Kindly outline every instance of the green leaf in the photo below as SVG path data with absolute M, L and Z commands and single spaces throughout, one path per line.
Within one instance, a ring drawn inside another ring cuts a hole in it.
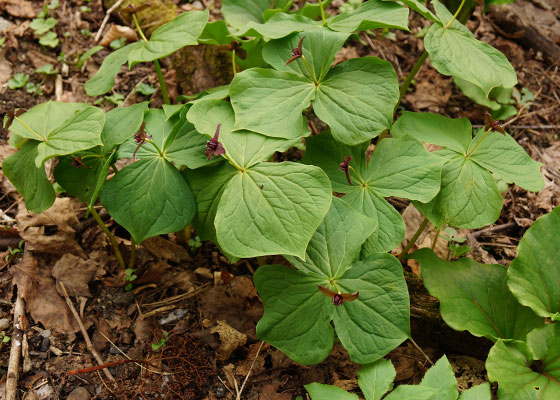
M 384 130 L 391 127 L 394 108 L 398 101 L 399 94 L 396 74 L 391 64 L 386 61 L 373 57 L 362 57 L 344 62 L 332 69 L 320 83 L 313 104 L 314 110 L 318 117 L 329 125 L 336 140 L 349 145 L 355 145 L 376 136 Z
M 468 118 L 453 119 L 437 114 L 404 111 L 399 119 L 396 121 L 391 129 L 391 134 L 393 137 L 400 138 L 406 135 L 413 136 L 420 141 L 445 147 L 462 154 L 466 154 L 472 139 L 472 127 Z
M 488 95 L 493 88 L 498 87 L 508 88 L 514 86 L 517 82 L 515 71 L 505 56 L 500 52 L 486 43 L 477 40 L 471 32 L 463 25 L 455 21 L 447 30 L 439 23 L 435 23 L 429 28 L 424 41 L 424 45 L 430 56 L 430 62 L 441 74 L 456 77 L 467 81 L 479 87 Z M 448 20 L 452 15 L 442 6 L 437 8 L 438 15 L 442 21 Z M 445 9 L 445 16 L 439 15 L 441 9 Z M 440 4 L 436 0 L 433 4 Z M 465 59 L 465 54 L 469 55 Z
M 450 159 L 443 167 L 440 193 L 429 203 L 414 202 L 415 207 L 436 226 L 440 227 L 446 223 L 455 227 L 473 229 L 488 225 L 496 221 L 500 214 L 503 200 L 494 179 L 490 173 L 472 160 L 453 152 Z
M 53 48 L 55 47 L 59 44 L 59 40 L 55 32 L 49 31 L 41 36 L 39 40 L 39 43 L 44 46 L 52 47 Z
M 490 384 L 487 382 L 474 386 L 462 392 L 458 400 L 491 400 Z
M 338 279 L 349 269 L 351 264 L 358 259 L 362 243 L 373 233 L 374 227 L 370 220 L 356 211 L 344 200 L 334 197 L 330 208 L 323 221 L 311 239 L 307 247 L 305 261 L 299 259 L 295 257 L 287 256 L 287 260 L 299 270 L 305 273 L 322 275 L 332 279 Z
M 47 32 L 51 29 L 56 25 L 58 21 L 54 18 L 50 17 L 46 19 L 42 18 L 37 18 L 33 19 L 29 25 L 29 27 L 33 30 L 35 34 L 39 36 L 42 35 Z
M 84 88 L 88 96 L 97 96 L 102 95 L 110 91 L 114 84 L 114 78 L 121 71 L 121 66 L 127 62 L 130 53 L 142 46 L 142 42 L 134 42 L 115 51 L 108 55 L 104 60 L 101 66 L 95 75 L 85 83 Z
M 512 89 L 494 88 L 487 96 L 481 88 L 469 82 L 459 78 L 454 78 L 453 80 L 457 87 L 468 97 L 473 101 L 478 104 L 488 108 L 495 111 L 500 109 L 502 106 L 502 104 L 498 103 L 493 95 L 494 93 L 504 91 L 508 91 L 511 95 Z
M 264 23 L 258 23 L 252 21 L 248 22 L 232 35 L 239 37 L 262 37 L 266 40 L 283 38 L 295 32 L 308 31 L 313 29 L 324 30 L 321 23 L 301 15 L 280 13 L 277 13 Z
M 221 124 L 219 137 L 219 141 L 223 144 L 227 154 L 240 168 L 248 168 L 262 161 L 266 161 L 277 151 L 283 152 L 295 144 L 299 139 L 286 140 L 286 139 L 270 137 L 248 131 L 243 131 L 231 132 L 234 126 L 235 118 L 231 103 L 221 100 L 209 100 L 199 102 L 192 106 L 188 112 L 187 117 L 194 125 L 198 131 L 206 135 L 210 138 L 214 136 L 218 124 Z M 204 141 L 206 144 L 207 137 Z
M 335 56 L 342 47 L 347 39 L 349 35 L 345 33 L 334 32 L 328 29 L 322 29 L 298 33 L 278 40 L 272 40 L 266 44 L 263 49 L 263 57 L 265 61 L 278 71 L 294 72 L 311 79 L 315 77 L 317 81 L 321 81 L 328 72 L 335 60 Z M 298 47 L 299 42 L 304 36 L 305 38 L 302 43 L 302 52 L 314 76 L 310 75 L 301 57 L 287 65 L 285 64 L 292 56 L 292 50 Z
M 237 0 L 223 0 L 222 3 L 221 11 L 227 23 L 234 27 L 239 28 L 251 21 L 259 23 L 264 22 L 264 18 L 263 15 L 266 10 L 275 7 L 285 11 L 291 6 L 292 0 L 245 0 L 241 2 Z
M 343 293 L 352 293 L 359 290 L 359 296 L 356 300 L 344 303 L 335 309 L 335 314 L 333 319 L 337 335 L 343 345 L 347 350 L 352 361 L 362 364 L 374 362 L 395 348 L 410 336 L 410 309 L 408 291 L 400 263 L 396 258 L 389 254 L 375 254 L 366 260 L 357 262 L 336 282 Z
M 145 130 L 147 135 L 151 136 L 151 140 L 161 149 L 172 131 L 176 121 L 167 118 L 164 111 L 161 109 L 151 108 L 144 114 Z M 138 145 L 132 137 L 118 148 L 117 158 L 132 158 L 133 153 L 137 146 Z M 144 143 L 138 149 L 136 153 L 136 158 L 142 159 L 143 158 L 156 156 L 159 154 L 156 148 L 151 143 Z
M 65 155 L 88 149 L 102 144 L 100 137 L 105 120 L 105 115 L 103 111 L 93 106 L 88 106 L 70 117 L 61 125 L 49 132 L 44 141 L 40 143 L 36 150 L 38 154 L 35 161 L 37 167 L 41 166 L 45 161 L 53 157 Z
M 195 10 L 184 13 L 176 17 L 171 21 L 161 26 L 155 30 L 147 42 L 143 41 L 128 54 L 128 62 L 131 69 L 136 63 L 153 61 L 165 57 L 186 46 L 197 44 L 197 40 L 208 21 L 208 10 L 200 11 Z
M 202 168 L 195 170 L 185 169 L 183 173 L 193 191 L 196 198 L 197 206 L 197 213 L 192 222 L 195 229 L 201 240 L 210 240 L 217 242 L 214 222 L 218 206 L 222 197 L 223 192 L 227 184 L 238 171 L 227 163 L 218 167 L 208 168 Z
M 203 31 L 198 39 L 198 43 L 217 45 L 222 45 L 229 44 L 232 40 L 230 33 L 224 20 L 218 20 L 211 22 L 207 23 Z
M 82 54 L 79 58 L 76 64 L 77 69 L 78 68 L 82 68 L 82 67 L 88 60 L 88 59 L 101 50 L 105 49 L 104 48 L 104 47 L 99 45 L 91 48 Z
M 396 3 L 379 0 L 371 0 L 361 4 L 356 10 L 337 15 L 327 21 L 328 26 L 335 31 L 346 32 L 362 31 L 371 29 L 384 28 L 394 28 L 408 31 L 408 9 L 401 6 Z
M 493 382 L 497 381 L 499 385 L 498 390 L 498 396 L 500 400 L 533 399 L 555 399 L 560 397 L 560 378 L 558 361 L 560 357 L 560 332 L 558 323 L 533 330 L 528 336 L 528 342 L 510 342 L 499 340 L 491 349 L 486 362 L 489 380 Z M 533 360 L 541 360 L 534 364 Z
M 254 276 L 254 281 L 264 306 L 264 313 L 256 328 L 258 337 L 274 346 L 283 352 L 294 361 L 305 364 L 316 364 L 324 360 L 330 353 L 334 338 L 334 330 L 330 324 L 334 311 L 334 307 L 329 298 L 317 289 L 322 280 L 315 276 L 310 276 L 280 265 L 269 265 L 258 268 Z
M 393 381 L 396 375 L 396 371 L 391 361 L 386 359 L 381 358 L 374 363 L 362 366 L 358 372 L 358 384 L 366 400 L 380 400 L 386 392 L 392 389 L 393 385 Z
M 281 163 L 260 163 L 249 169 L 234 176 L 225 189 L 217 211 L 215 222 L 218 242 L 225 251 L 236 257 L 252 257 L 270 254 L 280 254 L 295 255 L 303 259 L 308 242 L 330 207 L 331 199 L 331 188 L 327 177 L 320 168 L 288 162 Z
M 354 394 L 350 393 L 343 389 L 336 386 L 330 385 L 320 384 L 315 382 L 310 384 L 304 385 L 305 388 L 308 392 L 312 400 L 323 400 L 327 399 L 332 400 L 359 400 L 358 396 Z
M 427 19 L 432 21 L 433 22 L 440 22 L 439 18 L 436 17 L 421 1 L 415 0 L 401 0 L 401 2 L 411 9 L 417 12 Z
M 315 85 L 306 78 L 292 73 L 282 72 L 266 69 L 255 68 L 238 73 L 234 78 L 230 86 L 231 103 L 235 112 L 236 120 L 234 130 L 248 130 L 270 136 L 291 139 L 307 135 L 308 129 L 303 123 L 302 110 L 308 107 L 315 92 Z
M 121 144 L 135 135 L 138 131 L 144 119 L 144 114 L 148 109 L 148 102 L 142 102 L 128 107 L 118 107 L 113 109 L 106 113 L 105 123 L 101 135 L 101 139 L 103 143 L 103 153 L 105 154 L 109 152 L 115 147 Z
M 12 90 L 25 87 L 26 85 L 29 81 L 29 75 L 22 73 L 16 73 L 13 77 L 9 79 L 8 84 L 8 88 Z
M 401 399 L 412 400 L 422 399 L 431 400 L 456 400 L 458 396 L 457 384 L 453 370 L 445 355 L 438 360 L 434 366 L 429 369 L 419 385 L 400 385 L 385 398 L 388 400 L 397 400 Z
M 535 328 L 543 325 L 544 320 L 533 313 L 531 309 L 520 304 L 509 290 L 507 286 L 507 267 L 500 265 L 491 265 L 481 264 L 469 258 L 462 258 L 455 262 L 447 262 L 436 256 L 434 252 L 429 249 L 421 249 L 409 257 L 417 260 L 421 264 L 423 282 L 430 294 L 440 299 L 440 311 L 445 322 L 452 328 L 456 330 L 467 330 L 475 336 L 484 336 L 494 341 L 498 339 L 509 339 L 524 340 L 528 332 Z
M 149 84 L 142 82 L 135 87 L 135 92 L 139 93 L 146 96 L 149 96 L 156 92 L 156 88 L 153 86 Z
M 53 203 L 55 199 L 55 193 L 51 183 L 48 180 L 43 166 L 36 167 L 34 161 L 37 156 L 37 148 L 40 142 L 34 141 L 27 141 L 23 145 L 20 150 L 6 158 L 2 164 L 2 170 L 4 174 L 12 183 L 23 197 L 28 210 L 37 213 L 41 213 L 50 207 Z
M 82 166 L 78 167 L 74 167 L 72 157 L 60 157 L 57 165 L 54 170 L 54 175 L 55 181 L 59 184 L 71 195 L 76 197 L 79 201 L 89 203 L 92 195 L 97 184 L 98 178 L 102 171 L 105 159 L 100 157 L 82 159 L 82 163 L 87 167 Z
M 126 167 L 121 170 L 103 186 L 101 193 L 101 202 L 115 221 L 129 231 L 139 245 L 146 238 L 158 235 L 177 231 L 187 226 L 196 212 L 196 206 L 194 196 L 188 185 L 174 166 L 161 158 L 155 157 L 139 161 Z
M 526 190 L 533 191 L 541 191 L 544 187 L 544 181 L 539 169 L 543 164 L 533 160 L 517 142 L 509 135 L 503 135 L 498 132 L 490 132 L 478 146 L 470 156 L 472 160 L 481 166 L 497 174 L 506 181 L 515 183 Z M 469 151 L 479 142 L 485 134 L 481 131 L 472 141 Z
M 512 262 L 508 271 L 508 286 L 520 303 L 532 308 L 534 312 L 543 317 L 557 318 L 560 312 L 560 283 L 558 279 L 560 272 L 560 206 L 551 212 L 537 219 L 525 233 L 518 246 L 518 255 Z

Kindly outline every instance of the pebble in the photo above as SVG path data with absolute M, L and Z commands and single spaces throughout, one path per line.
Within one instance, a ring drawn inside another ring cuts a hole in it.
M 77 387 L 70 393 L 67 399 L 68 400 L 90 400 L 91 396 L 89 392 L 83 387 Z

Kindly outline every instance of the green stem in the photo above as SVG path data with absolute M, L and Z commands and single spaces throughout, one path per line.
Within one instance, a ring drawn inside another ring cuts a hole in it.
M 466 154 L 466 158 L 468 158 L 476 149 L 487 136 L 492 130 L 493 129 L 488 129 L 484 134 L 482 137 L 472 149 Z
M 230 163 L 233 166 L 237 169 L 242 172 L 245 172 L 245 169 L 241 167 L 232 159 L 226 154 L 223 154 L 223 155 Z
M 377 149 L 382 140 L 386 138 L 388 135 L 388 129 L 385 129 L 379 136 L 377 142 L 367 163 L 369 166 L 369 161 L 372 159 L 373 155 Z
M 233 75 L 235 76 L 237 72 L 236 63 L 236 52 L 234 49 L 232 52 L 232 61 Z
M 414 78 L 417 73 L 428 57 L 428 53 L 425 49 L 424 51 L 415 64 L 405 79 L 402 83 L 399 90 L 400 94 L 399 95 L 399 99 L 397 104 L 395 107 L 395 113 L 402 100 Z
M 318 85 L 318 84 L 317 80 L 308 63 L 304 55 L 302 55 L 301 58 L 309 74 L 316 86 Z
M 131 236 L 131 247 L 129 263 L 128 268 L 130 269 L 134 269 L 135 262 L 136 248 L 136 243 L 133 236 Z
M 125 263 L 121 253 L 119 249 L 118 244 L 115 238 L 109 230 L 93 206 L 90 212 L 104 233 L 106 234 L 110 241 L 114 251 L 115 255 L 120 266 L 124 269 L 126 269 Z
M 149 139 L 145 139 L 146 142 L 152 144 L 155 148 L 160 156 L 163 156 L 163 153 L 156 143 Z
M 448 29 L 449 27 L 457 17 L 461 11 L 465 3 L 465 0 L 462 0 L 461 4 L 460 5 L 451 19 L 443 28 L 444 29 Z
M 318 0 L 320 8 L 321 16 L 323 24 L 323 26 L 326 26 L 326 19 L 324 11 L 324 6 L 323 8 L 322 0 Z
M 441 231 L 441 228 L 438 228 L 436 231 L 433 242 L 431 248 L 433 250 L 434 250 L 438 239 Z
M 18 122 L 26 129 L 31 133 L 37 137 L 40 141 L 45 141 L 46 139 L 42 137 L 20 119 L 16 116 L 14 116 L 14 119 Z
M 363 179 L 360 175 L 352 166 L 348 166 L 350 171 L 352 172 L 362 186 L 365 186 L 365 183 Z
M 428 219 L 424 218 L 423 222 L 422 222 L 417 230 L 413 236 L 404 248 L 397 258 L 402 261 L 406 256 L 411 248 L 424 230 L 428 224 Z
M 165 82 L 161 69 L 159 62 L 156 58 L 153 62 L 155 66 L 156 72 L 160 86 L 161 91 L 164 104 L 171 104 L 168 94 L 167 88 Z M 141 38 L 144 42 L 148 42 L 148 40 L 144 34 L 141 28 L 138 20 L 135 14 L 133 12 L 132 17 L 137 30 Z

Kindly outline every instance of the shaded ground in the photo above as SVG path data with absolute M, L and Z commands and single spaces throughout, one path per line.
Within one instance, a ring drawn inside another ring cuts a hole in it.
M 24 352 L 19 388 L 22 399 L 231 399 L 244 384 L 242 399 L 291 399 L 304 394 L 303 385 L 315 381 L 337 385 L 348 390 L 356 389 L 357 365 L 349 361 L 344 349 L 337 344 L 327 361 L 315 366 L 303 366 L 293 363 L 285 355 L 256 339 L 255 328 L 263 309 L 250 277 L 258 266 L 257 260 L 244 260 L 232 265 L 209 242 L 194 250 L 171 235 L 150 239 L 138 249 L 138 277 L 133 291 L 125 292 L 109 242 L 91 218 L 84 218 L 84 205 L 61 197 L 50 210 L 40 216 L 28 213 L 9 181 L 1 177 L 0 213 L 6 228 L 0 232 L 0 318 L 0 328 L 11 337 L 13 305 L 16 295 L 12 282 L 24 293 L 28 320 L 24 327 L 28 344 Z M 512 185 L 505 195 L 504 207 L 494 233 L 463 233 L 473 248 L 471 255 L 479 261 L 507 264 L 516 256 L 515 246 L 533 220 L 560 205 L 560 142 L 558 138 L 560 119 L 560 73 L 537 52 L 522 48 L 513 38 L 505 36 L 477 11 L 468 24 L 477 36 L 503 51 L 518 72 L 519 88 L 526 87 L 536 96 L 532 104 L 518 108 L 518 115 L 510 119 L 508 130 L 534 159 L 544 164 L 545 189 L 534 195 Z M 5 46 L 0 50 L 0 115 L 13 108 L 28 108 L 47 100 L 95 102 L 83 92 L 83 83 L 94 74 L 109 50 L 103 49 L 81 68 L 75 67 L 75 59 L 95 45 L 94 37 L 105 14 L 100 1 L 65 1 L 53 12 L 59 23 L 54 27 L 61 42 L 55 49 L 41 47 L 28 25 L 43 5 L 39 2 L 0 0 L 0 14 L 7 26 Z M 451 332 L 413 312 L 413 337 L 433 360 L 446 353 L 455 369 L 461 390 L 486 380 L 484 363 L 490 342 Z M 466 116 L 475 124 L 483 124 L 484 109 L 472 103 L 445 77 L 426 64 L 416 77 L 416 84 L 403 100 L 404 109 L 440 113 L 454 117 Z M 359 56 L 374 55 L 392 62 L 400 78 L 406 75 L 423 50 L 420 38 L 399 31 L 384 36 L 379 32 L 349 43 L 339 54 L 339 61 Z M 66 371 L 96 365 L 55 282 L 64 282 L 97 351 L 106 362 L 124 359 L 123 354 L 148 364 L 127 363 L 109 368 L 115 382 L 99 372 L 66 377 Z M 429 365 L 422 354 L 408 342 L 389 354 L 397 370 L 397 383 L 418 383 Z M 133 90 L 139 81 L 158 85 L 152 66 L 140 65 L 119 75 L 113 90 L 131 102 L 147 99 Z M 16 73 L 27 73 L 32 83 L 39 83 L 44 95 L 28 94 L 24 89 L 8 90 L 5 82 Z M 406 220 L 409 238 L 421 221 L 405 200 L 390 199 Z M 119 240 L 121 251 L 127 260 L 131 242 L 127 233 L 101 213 Z M 62 73 L 47 79 L 33 71 L 49 62 Z M 177 83 L 169 62 L 164 62 L 172 93 L 181 94 L 181 82 Z M 410 284 L 414 302 L 431 301 L 419 285 Z M 6 343 L 0 350 L 2 373 L 6 370 L 11 346 Z M 5 130 L 0 133 L 0 159 L 10 153 Z M 420 33 L 424 23 L 418 15 L 411 14 L 412 34 Z M 432 235 L 429 231 L 418 240 L 421 246 L 430 245 Z M 410 263 L 405 266 L 411 277 L 419 273 L 417 265 Z M 25 250 L 12 256 L 8 249 L 15 249 L 23 238 Z M 261 263 L 284 262 L 278 257 L 265 257 Z M 560 9 L 550 2 L 552 12 L 558 17 Z M 446 251 L 442 241 L 436 248 L 444 256 Z M 299 158 L 297 151 L 283 157 Z M 107 108 L 114 107 L 106 100 L 101 104 Z M 156 106 L 160 96 L 156 92 L 153 96 Z M 113 16 L 111 24 L 123 23 Z M 217 7 L 211 15 L 219 16 Z M 313 129 L 322 130 L 320 122 Z M 192 5 L 180 4 L 184 10 Z M 333 7 L 343 2 L 334 0 Z

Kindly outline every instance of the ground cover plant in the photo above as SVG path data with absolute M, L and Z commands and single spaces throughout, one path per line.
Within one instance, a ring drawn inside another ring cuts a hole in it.
M 231 263 L 256 257 L 259 267 L 252 277 L 264 310 L 255 335 L 298 363 L 311 365 L 323 362 L 339 341 L 351 361 L 361 365 L 358 381 L 363 398 L 490 399 L 489 383 L 459 393 L 453 371 L 445 355 L 430 368 L 419 385 L 399 385 L 389 394 L 396 372 L 390 361 L 383 358 L 407 340 L 419 349 L 412 337 L 409 294 L 402 261 L 417 260 L 425 289 L 440 301 L 442 319 L 453 329 L 488 339 L 494 343 L 486 362 L 489 382 L 497 382 L 497 398 L 557 398 L 560 394 L 557 378 L 559 298 L 560 208 L 538 219 L 525 233 L 512 266 L 480 263 L 467 256 L 455 229 L 481 229 L 498 221 L 504 204 L 501 185 L 514 185 L 534 193 L 545 187 L 540 164 L 532 159 L 499 119 L 512 116 L 512 98 L 517 80 L 515 69 L 501 52 L 479 39 L 463 24 L 472 5 L 433 2 L 371 0 L 350 5 L 331 17 L 325 11 L 329 1 L 310 2 L 295 10 L 291 1 L 222 0 L 223 20 L 209 21 L 210 11 L 189 10 L 145 35 L 138 18 L 143 6 L 132 5 L 122 8 L 141 39 L 112 51 L 83 89 L 93 98 L 110 92 L 123 65 L 154 64 L 160 90 L 147 85 L 134 89 L 143 96 L 161 96 L 161 108 L 146 100 L 109 109 L 80 102 L 45 101 L 27 110 L 13 109 L 3 118 L 10 145 L 18 150 L 3 160 L 2 171 L 22 196 L 27 210 L 39 214 L 49 210 L 58 196 L 75 197 L 108 237 L 120 267 L 115 280 L 126 290 L 134 289 L 138 280 L 135 250 L 150 238 L 173 233 L 187 243 L 213 242 Z M 212 46 L 228 52 L 233 78 L 230 83 L 172 101 L 159 61 L 187 47 Z M 464 94 L 488 109 L 482 126 L 473 126 L 469 119 L 405 110 L 401 103 L 426 59 L 440 74 L 450 77 Z M 401 83 L 391 62 L 370 55 L 334 62 L 344 46 L 372 29 L 408 31 L 411 11 L 427 21 L 423 39 L 424 52 Z M 405 245 L 405 222 L 388 198 L 408 200 L 424 216 Z M 311 399 L 357 399 L 359 395 L 319 382 L 304 385 Z M 123 255 L 122 247 L 99 214 L 100 205 L 129 235 L 130 250 Z M 31 26 L 37 36 L 46 33 L 57 24 L 47 10 Z M 433 247 L 409 253 L 422 232 L 430 226 L 434 229 Z M 450 241 L 446 260 L 433 251 L 440 233 Z M 26 87 L 28 76 L 19 75 L 10 80 L 11 89 Z M 82 57 L 80 66 L 101 49 L 94 47 Z M 166 335 L 153 349 L 165 348 L 172 337 Z M 291 159 L 294 149 L 304 156 Z

